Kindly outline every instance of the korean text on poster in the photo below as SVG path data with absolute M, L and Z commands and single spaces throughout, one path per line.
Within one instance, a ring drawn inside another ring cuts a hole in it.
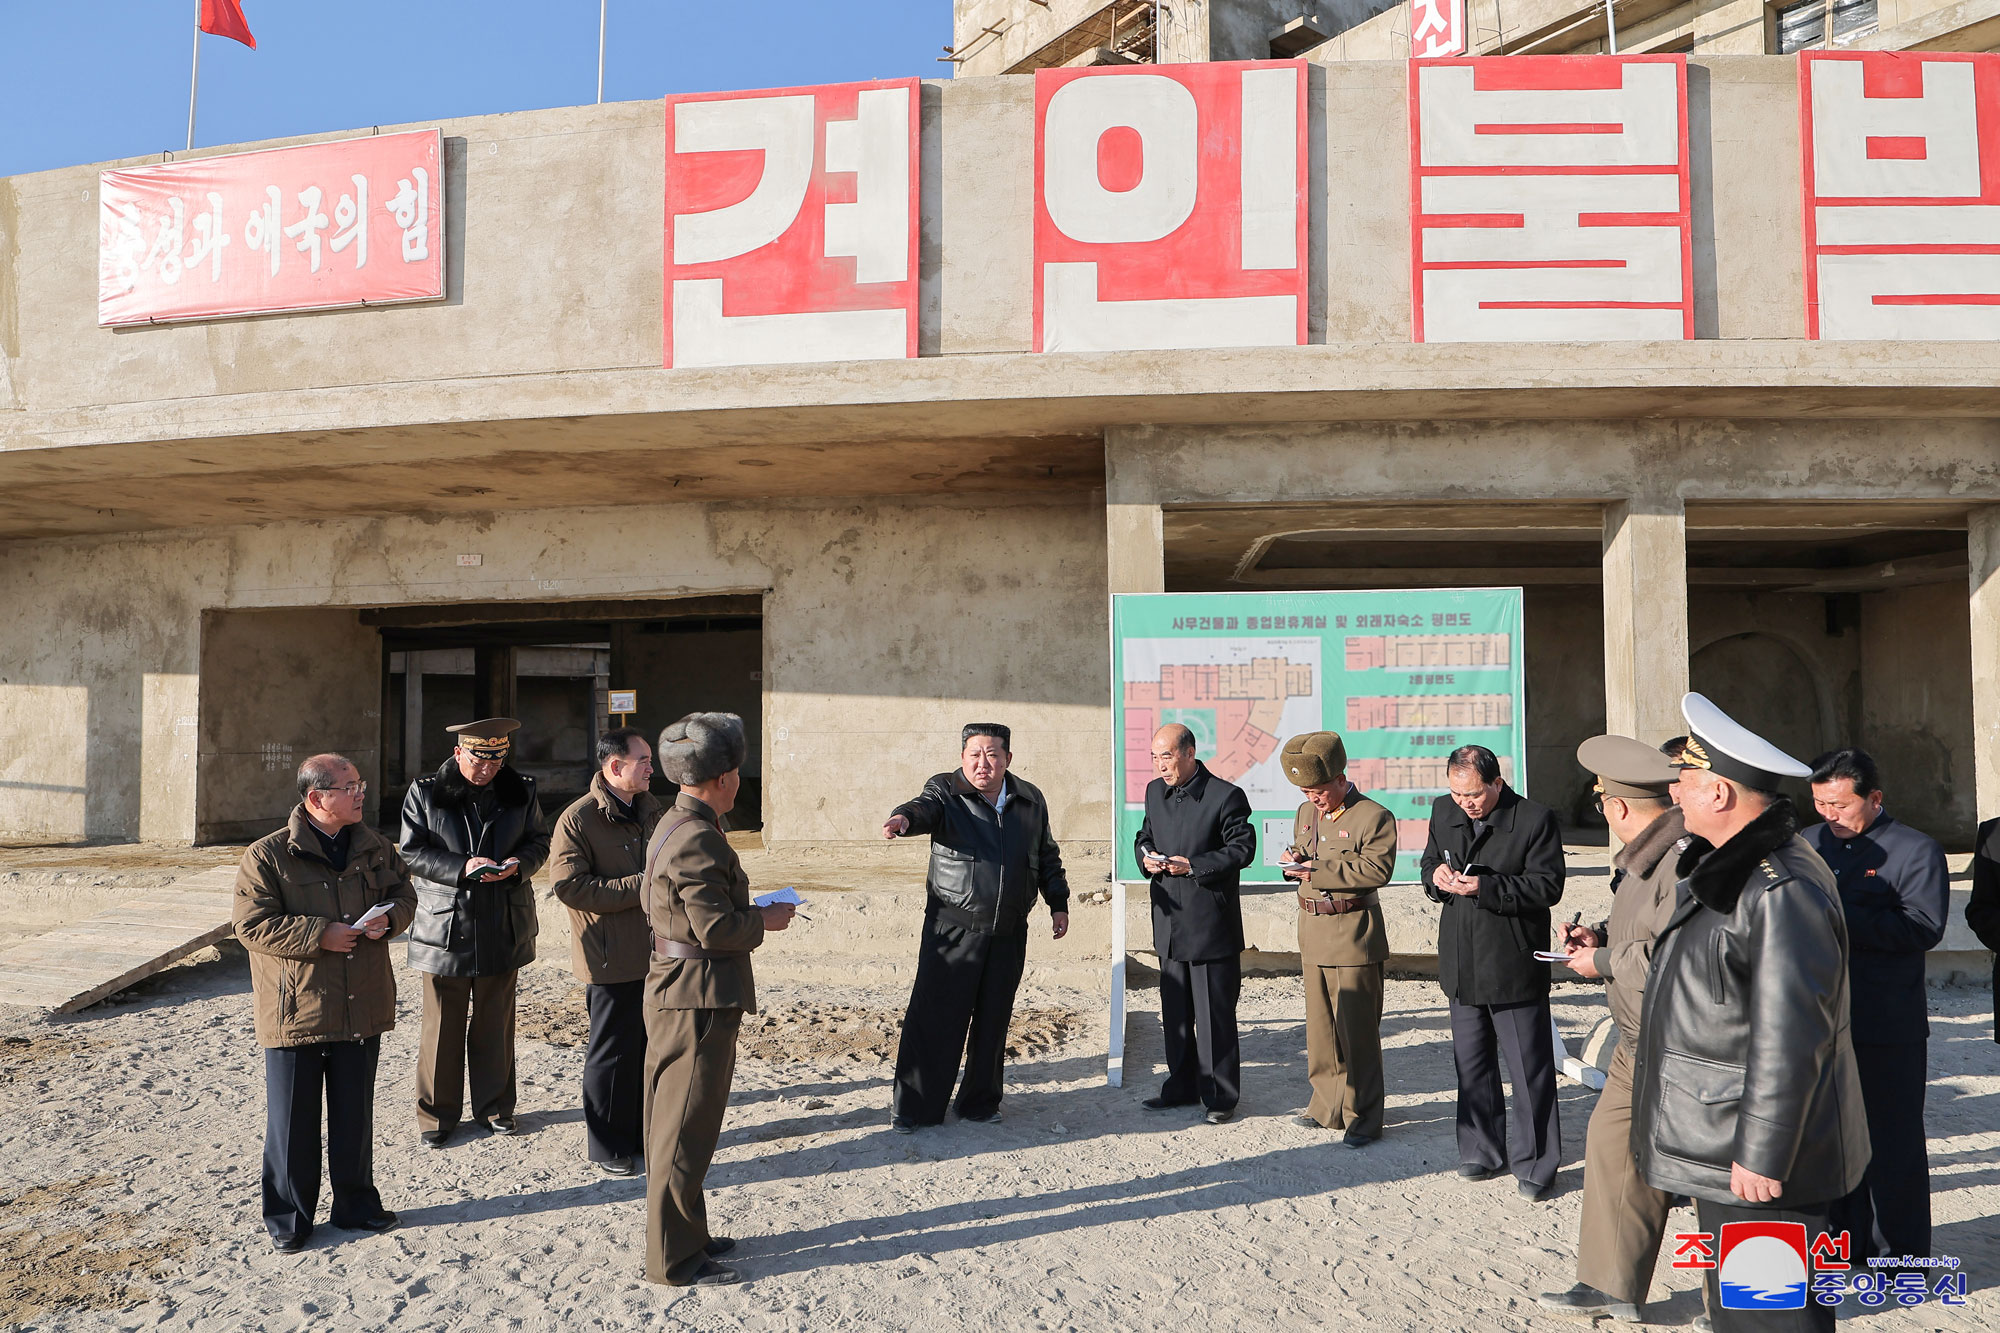
M 912 358 L 918 354 L 919 85 L 916 78 L 756 92 L 667 97 L 665 365 L 676 367 Z
M 1466 0 L 1410 0 L 1410 30 L 1411 54 L 1418 58 L 1435 58 L 1465 55 L 1469 49 Z
M 442 299 L 444 288 L 445 199 L 441 132 L 430 129 L 101 172 L 99 324 L 123 325 Z
M 1684 58 L 1679 56 L 1546 56 L 1519 60 L 1459 59 L 1411 63 L 1413 337 L 1417 341 L 1683 340 L 1694 336 L 1689 166 Z
M 1915 52 L 1800 52 L 1807 333 L 1810 338 L 1982 340 L 2000 339 L 2000 55 Z
M 1099 69 L 1044 69 L 1036 72 L 1036 198 L 1034 232 L 1034 348 L 1037 352 L 1296 345 L 1306 342 L 1306 74 L 1303 60 Z
M 1285 778 L 1278 756 L 1287 737 L 1321 729 L 1342 733 L 1349 758 L 1347 778 L 1395 816 L 1398 833 L 1397 881 L 1415 879 L 1433 802 L 1447 790 L 1446 758 L 1458 745 L 1482 744 L 1496 753 L 1506 780 L 1525 793 L 1521 594 L 1517 588 L 1350 592 L 1118 595 L 1112 605 L 1118 878 L 1140 879 L 1133 845 L 1153 771 L 1150 740 L 1160 726 L 1178 723 L 1195 734 L 1197 755 L 1213 773 L 1244 789 L 1260 839 L 1256 861 L 1243 874 L 1247 882 L 1282 884 L 1278 856 L 1289 842 L 1302 794 Z

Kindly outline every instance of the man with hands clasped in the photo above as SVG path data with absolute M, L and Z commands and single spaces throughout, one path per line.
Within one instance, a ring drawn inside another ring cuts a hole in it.
M 1505 782 L 1497 755 L 1480 745 L 1455 749 L 1447 758 L 1448 793 L 1435 801 L 1421 871 L 1427 895 L 1442 906 L 1439 928 L 1439 981 L 1449 1003 L 1457 1081 L 1459 1176 L 1482 1181 L 1511 1168 L 1523 1196 L 1539 1200 L 1552 1184 L 1561 1156 L 1548 965 L 1533 956 L 1550 941 L 1550 909 L 1561 899 L 1566 875 L 1559 829 L 1553 811 L 1518 794 Z M 1513 1089 L 1512 1125 L 1503 1099 L 1500 1067 L 1504 1057 Z
M 1225 1124 L 1233 1115 L 1240 1093 L 1240 1059 L 1236 1018 L 1244 940 L 1239 892 L 1241 871 L 1254 858 L 1256 842 L 1248 799 L 1240 788 L 1214 775 L 1197 759 L 1194 735 L 1186 726 L 1172 722 L 1156 730 L 1150 754 L 1157 774 L 1145 792 L 1145 815 L 1135 841 L 1135 855 L 1149 879 L 1154 941 L 1161 977 L 1161 1005 L 1167 1076 L 1159 1094 L 1142 1103 L 1151 1110 L 1202 1104 L 1208 1124 Z

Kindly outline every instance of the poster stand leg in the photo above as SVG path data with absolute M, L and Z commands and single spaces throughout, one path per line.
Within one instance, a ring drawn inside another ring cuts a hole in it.
M 1107 1085 L 1115 1088 L 1123 1085 L 1125 1022 L 1126 939 L 1126 885 L 1121 881 L 1114 881 L 1112 896 L 1113 921 L 1111 927 L 1109 1012 L 1108 1030 Z

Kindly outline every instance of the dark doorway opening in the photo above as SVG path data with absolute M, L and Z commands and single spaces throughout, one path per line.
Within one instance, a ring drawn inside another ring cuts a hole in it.
M 447 762 L 454 742 L 445 726 L 489 716 L 519 717 L 512 764 L 537 782 L 544 814 L 550 819 L 589 789 L 596 737 L 612 725 L 633 725 L 653 744 L 664 725 L 691 711 L 736 712 L 744 717 L 748 743 L 741 795 L 728 823 L 737 830 L 762 828 L 762 598 L 753 594 L 680 599 L 522 604 L 491 603 L 389 608 L 362 612 L 362 624 L 376 628 L 382 640 L 383 791 L 378 822 L 393 830 L 409 783 Z M 638 710 L 622 718 L 608 713 L 612 691 L 634 691 Z M 670 802 L 675 786 L 656 775 L 653 791 Z

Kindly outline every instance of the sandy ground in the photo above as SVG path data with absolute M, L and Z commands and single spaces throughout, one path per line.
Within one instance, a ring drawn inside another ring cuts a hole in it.
M 125 897 L 174 882 L 185 876 L 240 860 L 242 847 L 136 843 L 132 844 L 23 847 L 0 845 L 0 949 L 114 906 Z
M 680 1293 L 641 1282 L 642 1184 L 602 1177 L 585 1162 L 578 1096 L 582 1012 L 567 972 L 541 965 L 526 974 L 520 1052 L 522 1137 L 469 1137 L 438 1153 L 419 1146 L 411 1111 L 417 991 L 403 971 L 402 1025 L 384 1041 L 377 1133 L 376 1178 L 403 1225 L 380 1237 L 321 1228 L 302 1255 L 272 1253 L 257 1222 L 263 1096 L 242 953 L 227 943 L 90 1012 L 53 1022 L 0 1019 L 0 1320 L 38 1329 L 564 1328 L 945 1329 L 1307 1328 L 1351 1320 L 1376 1330 L 1580 1328 L 1532 1306 L 1534 1293 L 1572 1281 L 1588 1089 L 1562 1085 L 1566 1164 L 1554 1200 L 1532 1205 L 1506 1179 L 1474 1185 L 1456 1179 L 1448 1030 L 1434 985 L 1392 982 L 1386 1020 L 1390 1105 L 1388 1139 L 1358 1154 L 1286 1119 L 1303 1102 L 1303 1035 L 1296 979 L 1252 978 L 1243 999 L 1246 1100 L 1236 1123 L 1210 1128 L 1185 1112 L 1145 1112 L 1160 1054 L 1155 991 L 1133 992 L 1131 1085 L 1105 1087 L 1101 1001 L 1083 992 L 1025 990 L 1002 1125 L 949 1124 L 905 1138 L 887 1130 L 888 1062 L 903 996 L 884 990 L 762 982 L 766 1011 L 748 1031 L 709 1198 L 717 1229 L 740 1238 L 741 1287 Z M 2000 1328 L 2000 1048 L 1991 1040 L 1990 991 L 1936 988 L 1930 1109 L 1938 1252 L 1962 1257 L 1974 1292 L 1967 1307 L 1872 1314 L 1863 1325 L 1884 1330 Z M 1700 1307 L 1690 1274 L 1666 1271 L 1647 1314 L 1660 1325 L 1685 1326 Z M 1601 1010 L 1601 998 L 1574 990 L 1557 1001 L 1565 1031 L 1580 1032 Z

